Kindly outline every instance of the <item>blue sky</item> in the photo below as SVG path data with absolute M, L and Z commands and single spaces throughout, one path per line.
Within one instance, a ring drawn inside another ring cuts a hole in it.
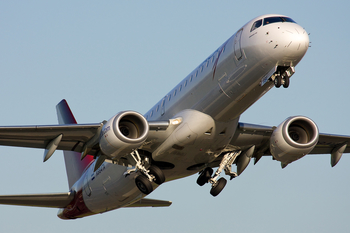
M 348 102 L 349 98 L 349 27 L 347 23 L 349 3 L 344 1 L 297 1 L 253 1 L 149 1 L 145 2 L 119 1 L 0 1 L 0 125 L 35 125 L 56 123 L 55 105 L 63 98 L 67 99 L 79 123 L 95 123 L 108 119 L 119 111 L 132 110 L 144 113 L 245 23 L 261 14 L 278 13 L 290 16 L 310 33 L 311 48 L 296 69 L 289 88 L 273 89 L 242 115 L 241 122 L 271 125 L 279 125 L 287 116 L 306 115 L 316 122 L 321 132 L 346 135 L 350 133 Z M 57 210 L 27 207 L 0 206 L 0 232 L 74 232 L 215 232 L 348 232 L 350 228 L 349 154 L 344 156 L 336 167 L 330 168 L 330 155 L 312 155 L 299 160 L 282 170 L 279 163 L 264 157 L 255 167 L 252 162 L 241 176 L 229 182 L 223 192 L 215 199 L 209 194 L 210 186 L 199 187 L 196 183 L 197 175 L 164 184 L 148 197 L 173 201 L 171 208 L 122 209 L 74 221 L 63 221 L 56 217 Z M 0 147 L 0 194 L 63 192 L 68 190 L 62 153 L 57 151 L 48 162 L 42 163 L 43 150 L 20 148 Z

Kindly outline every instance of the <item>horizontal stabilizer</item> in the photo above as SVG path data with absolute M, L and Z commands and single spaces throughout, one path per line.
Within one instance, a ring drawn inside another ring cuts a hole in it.
M 69 192 L 67 193 L 63 193 L 43 194 L 39 194 L 17 195 L 4 195 L 0 196 L 0 204 L 11 205 L 27 206 L 40 207 L 59 208 L 63 208 L 67 206 L 74 198 L 74 193 Z
M 172 203 L 171 201 L 167 201 L 161 200 L 149 199 L 145 198 L 125 207 L 167 207 L 171 205 Z

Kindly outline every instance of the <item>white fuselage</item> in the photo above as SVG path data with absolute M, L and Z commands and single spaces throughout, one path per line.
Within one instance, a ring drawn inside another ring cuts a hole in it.
M 266 81 L 278 67 L 295 67 L 307 51 L 309 44 L 308 35 L 304 29 L 294 22 L 277 22 L 259 26 L 259 20 L 277 15 L 264 15 L 254 19 L 242 27 L 231 37 L 157 103 L 144 115 L 148 121 L 165 120 L 188 114 L 202 114 L 213 120 L 213 131 L 207 134 L 197 135 L 195 140 L 181 150 L 174 150 L 160 151 L 156 149 L 147 148 L 155 161 L 160 161 L 175 165 L 173 169 L 163 170 L 167 181 L 191 175 L 202 169 L 203 165 L 211 162 L 222 153 L 234 134 L 241 114 L 275 85 L 272 81 Z M 105 163 L 97 171 L 93 173 L 94 163 L 87 169 L 79 181 L 72 187 L 81 197 L 87 209 L 84 213 L 79 214 L 73 211 L 74 206 L 61 211 L 59 217 L 64 216 L 63 212 L 72 217 L 81 217 L 95 213 L 99 213 L 129 205 L 144 196 L 134 184 L 135 175 L 124 176 L 127 167 Z M 190 131 L 192 125 L 188 124 Z M 256 23 L 257 27 L 253 28 Z

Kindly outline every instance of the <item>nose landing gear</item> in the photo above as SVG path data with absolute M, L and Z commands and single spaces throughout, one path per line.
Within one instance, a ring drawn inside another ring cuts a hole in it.
M 276 73 L 271 77 L 272 81 L 274 81 L 275 87 L 278 88 L 283 85 L 284 88 L 288 88 L 290 83 L 290 78 L 295 72 L 295 70 L 293 66 L 287 67 L 279 66 L 277 69 Z
M 274 83 L 276 88 L 279 88 L 282 84 L 284 88 L 288 88 L 289 87 L 290 79 L 288 76 L 283 76 L 277 75 L 276 77 L 275 75 Z

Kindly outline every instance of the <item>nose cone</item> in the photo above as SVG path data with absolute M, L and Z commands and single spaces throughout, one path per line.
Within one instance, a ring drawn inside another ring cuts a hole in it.
M 283 57 L 281 60 L 282 63 L 287 63 L 295 65 L 301 60 L 307 51 L 309 46 L 309 37 L 307 32 L 300 26 L 296 24 L 289 23 L 283 23 L 278 30 L 281 30 L 277 39 L 278 47 L 282 47 L 281 54 Z
M 247 39 L 243 40 L 242 42 L 246 57 L 250 59 L 254 59 L 258 62 L 263 62 L 266 64 L 270 64 L 280 66 L 296 66 L 307 52 L 309 45 L 309 37 L 307 32 L 299 24 L 292 22 L 280 22 L 263 25 L 255 30 L 250 30 L 251 25 L 249 24 L 245 34 Z

